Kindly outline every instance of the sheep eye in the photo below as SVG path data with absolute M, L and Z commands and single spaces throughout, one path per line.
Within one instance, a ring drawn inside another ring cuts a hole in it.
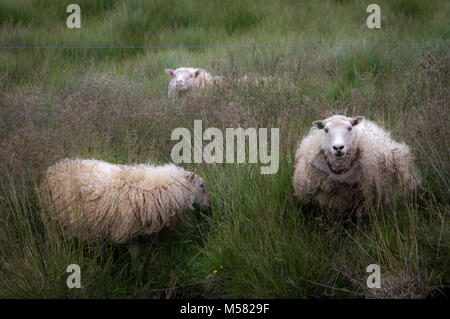
M 327 128 L 324 129 L 325 133 L 328 133 L 329 129 Z
M 350 127 L 349 126 L 348 131 L 352 131 L 352 127 Z

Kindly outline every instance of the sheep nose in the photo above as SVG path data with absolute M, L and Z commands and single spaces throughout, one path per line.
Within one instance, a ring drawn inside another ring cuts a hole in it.
M 337 151 L 341 151 L 344 147 L 344 145 L 336 145 L 332 147 L 334 148 L 333 149 Z

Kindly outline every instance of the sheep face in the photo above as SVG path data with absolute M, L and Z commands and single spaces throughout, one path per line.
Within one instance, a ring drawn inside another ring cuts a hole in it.
M 209 196 L 206 190 L 203 179 L 199 176 L 194 173 L 190 172 L 187 177 L 188 181 L 191 183 L 193 190 L 195 194 L 194 201 L 193 205 L 203 210 L 207 210 L 210 206 Z
M 355 150 L 356 146 L 356 135 L 353 131 L 353 127 L 359 124 L 364 119 L 360 115 L 352 119 L 344 116 L 336 115 L 325 120 L 315 121 L 314 120 L 313 125 L 318 128 L 324 130 L 324 134 L 322 138 L 322 148 L 326 156 L 331 157 L 335 160 L 345 159 L 349 153 L 355 153 L 351 150 Z
M 177 92 L 183 91 L 189 88 L 194 87 L 198 87 L 200 83 L 199 76 L 203 70 L 194 68 L 179 68 L 175 70 L 169 69 L 165 70 L 166 73 L 172 76 L 172 80 L 170 82 L 169 87 L 173 90 Z

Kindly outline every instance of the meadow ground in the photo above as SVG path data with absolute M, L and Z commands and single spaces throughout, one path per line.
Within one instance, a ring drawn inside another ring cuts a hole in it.
M 65 26 L 67 1 L 3 0 L 0 9 L 0 297 L 186 298 L 191 297 L 279 298 L 362 297 L 421 298 L 446 295 L 449 282 L 449 125 L 450 33 L 448 1 L 378 1 L 382 11 L 382 27 L 378 30 L 367 29 L 365 1 L 98 1 L 78 0 L 82 13 L 82 29 L 72 31 Z M 63 157 L 97 158 L 116 163 L 171 162 L 170 153 L 175 142 L 170 139 L 173 128 L 186 127 L 192 132 L 194 119 L 201 119 L 205 127 L 280 128 L 280 166 L 277 174 L 260 175 L 260 164 L 184 164 L 204 177 L 213 203 L 210 211 L 192 213 L 185 226 L 147 239 L 140 267 L 132 267 L 126 248 L 102 243 L 86 245 L 45 232 L 39 216 L 42 211 L 38 189 L 44 170 Z M 312 121 L 337 113 L 364 116 L 391 131 L 394 138 L 410 144 L 425 184 L 419 194 L 385 209 L 369 206 L 369 226 L 363 231 L 324 222 L 319 208 L 298 202 L 292 194 L 293 155 L 301 137 L 308 132 Z M 168 78 L 163 69 L 197 65 L 231 80 L 211 90 L 170 101 L 167 97 Z M 382 289 L 366 288 L 366 266 L 374 263 L 381 266 Z M 67 289 L 67 265 L 80 264 L 83 289 Z M 276 84 L 238 83 L 232 79 L 249 73 L 277 77 Z M 189 48 L 141 48 L 145 46 L 213 46 Z M 22 46 L 43 46 L 47 48 L 16 48 Z

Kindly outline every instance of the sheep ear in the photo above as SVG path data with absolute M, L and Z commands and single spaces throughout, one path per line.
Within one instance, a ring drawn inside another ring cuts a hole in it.
M 356 117 L 351 119 L 351 122 L 352 126 L 358 125 L 358 124 L 362 122 L 364 118 L 361 116 L 356 116 Z
M 187 180 L 190 182 L 192 182 L 195 176 L 195 173 L 191 172 L 189 172 L 187 176 Z
M 324 121 L 318 120 L 317 121 L 313 121 L 312 124 L 315 127 L 319 129 L 323 129 L 324 125 L 325 127 Z
M 174 76 L 175 72 L 173 69 L 165 69 L 165 72 L 170 75 L 173 76 Z
M 202 71 L 201 69 L 196 69 L 195 73 L 195 77 L 198 77 Z

